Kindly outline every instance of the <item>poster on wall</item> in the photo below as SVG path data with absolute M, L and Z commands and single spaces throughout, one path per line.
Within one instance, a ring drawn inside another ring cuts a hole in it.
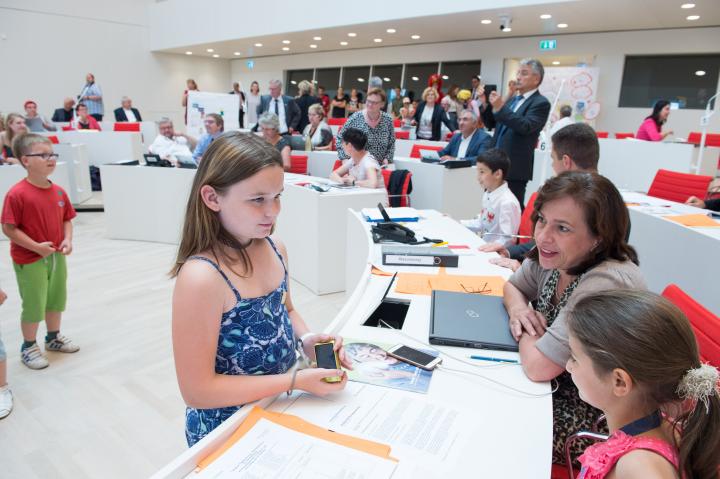
M 239 99 L 239 95 L 233 95 L 225 93 L 215 93 L 194 91 L 190 91 L 188 96 L 187 109 L 187 133 L 197 138 L 205 134 L 204 119 L 207 114 L 212 113 L 220 114 L 223 118 L 225 131 L 235 130 L 241 128 L 238 121 Z
M 577 122 L 585 122 L 594 127 L 594 121 L 599 114 L 601 106 L 597 99 L 599 69 L 592 67 L 546 67 L 543 81 L 539 88 L 540 93 L 546 97 L 551 104 L 555 104 L 555 99 L 558 99 L 555 109 L 550 113 L 550 124 L 554 123 L 559 117 L 559 109 L 565 105 L 571 106 L 573 110 L 572 118 Z

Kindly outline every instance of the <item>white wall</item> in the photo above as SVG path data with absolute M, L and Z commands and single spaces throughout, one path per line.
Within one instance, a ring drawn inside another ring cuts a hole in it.
M 50 116 L 55 108 L 61 108 L 63 97 L 78 95 L 83 87 L 86 73 L 93 72 L 104 93 L 105 114 L 112 116 L 112 110 L 118 107 L 122 96 L 129 95 L 145 119 L 154 120 L 168 115 L 180 129 L 183 122 L 182 94 L 187 78 L 194 77 L 203 91 L 230 91 L 229 61 L 220 59 L 195 58 L 178 55 L 150 53 L 147 19 L 148 0 L 134 0 L 127 2 L 76 0 L 58 2 L 46 0 L 0 1 L 0 53 L 3 85 L 0 89 L 0 111 L 5 114 L 15 111 L 22 113 L 25 99 L 37 100 L 41 114 Z
M 602 105 L 602 110 L 595 128 L 612 132 L 625 131 L 636 131 L 643 118 L 650 113 L 649 109 L 617 108 L 619 98 L 625 54 L 638 54 L 720 52 L 720 27 L 703 28 L 581 34 L 555 35 L 559 47 L 552 53 L 557 56 L 595 56 L 595 65 L 600 70 L 598 98 Z M 271 78 L 283 78 L 283 71 L 302 68 L 421 62 L 436 60 L 450 61 L 481 58 L 483 80 L 487 83 L 502 84 L 504 62 L 505 58 L 519 58 L 539 55 L 538 44 L 541 37 L 527 37 L 378 48 L 257 58 L 253 71 L 249 70 L 246 64 L 247 59 L 232 61 L 232 77 L 248 86 L 252 80 L 260 81 L 262 90 L 267 91 L 267 80 Z M 689 131 L 699 131 L 700 110 L 680 110 L 672 112 L 667 126 L 675 131 L 676 135 L 685 137 Z M 716 114 L 711 121 L 710 130 L 716 132 L 720 131 L 720 114 Z

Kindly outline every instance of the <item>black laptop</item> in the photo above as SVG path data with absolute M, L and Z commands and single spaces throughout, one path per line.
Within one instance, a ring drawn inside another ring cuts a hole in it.
M 518 343 L 513 339 L 508 326 L 509 317 L 505 308 L 502 297 L 479 294 L 434 290 L 432 294 L 429 339 L 430 344 L 508 351 L 518 351 Z

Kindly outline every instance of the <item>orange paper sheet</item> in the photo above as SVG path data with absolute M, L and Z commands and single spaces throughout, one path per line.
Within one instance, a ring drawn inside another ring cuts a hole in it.
M 444 268 L 440 268 L 439 274 L 399 273 L 397 279 L 395 290 L 396 293 L 423 295 L 431 295 L 432 290 L 437 290 L 461 292 L 486 294 L 496 296 L 502 296 L 505 279 L 499 276 L 448 275 Z
M 198 463 L 197 469 L 200 470 L 206 467 L 223 454 L 247 433 L 261 419 L 265 419 L 287 428 L 350 448 L 395 461 L 390 455 L 390 446 L 331 431 L 310 423 L 296 416 L 267 411 L 255 405 L 250 413 L 226 442 L 222 446 Z
M 663 217 L 669 220 L 676 222 L 689 227 L 720 227 L 720 222 L 714 220 L 708 216 L 703 214 L 689 214 L 685 215 L 665 216 Z
M 394 273 L 387 272 L 374 265 L 372 265 L 371 269 L 371 273 L 372 275 L 383 276 L 393 276 Z

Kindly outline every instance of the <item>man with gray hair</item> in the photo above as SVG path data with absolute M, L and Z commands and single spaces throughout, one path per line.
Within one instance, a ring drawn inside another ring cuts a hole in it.
M 279 133 L 283 135 L 292 135 L 293 132 L 298 130 L 301 117 L 300 110 L 293 98 L 287 95 L 282 95 L 282 82 L 279 80 L 270 80 L 269 85 L 270 95 L 262 95 L 260 103 L 257 108 L 257 113 L 258 119 L 264 112 L 269 112 L 274 114 L 279 118 L 280 124 L 280 128 Z M 252 130 L 257 132 L 257 124 Z
M 157 122 L 159 133 L 148 149 L 150 153 L 158 155 L 161 159 L 165 159 L 176 165 L 178 156 L 185 157 L 192 157 L 192 150 L 196 145 L 196 139 L 182 133 L 175 133 L 173 123 L 169 118 L 164 117 Z
M 460 132 L 455 134 L 447 145 L 438 153 L 442 160 L 466 159 L 475 162 L 478 156 L 492 146 L 492 137 L 487 133 L 481 129 L 477 129 L 478 119 L 474 112 L 470 110 L 465 110 L 461 112 L 458 120 Z
M 550 103 L 538 90 L 544 76 L 544 69 L 542 63 L 535 59 L 524 59 L 520 63 L 515 80 L 510 80 L 505 98 L 495 91 L 490 93 L 489 99 L 496 124 L 494 136 L 494 146 L 506 152 L 510 158 L 511 166 L 506 178 L 510 189 L 518 199 L 523 209 L 525 204 L 524 198 L 527 182 L 533 177 L 534 152 L 539 136 L 547 121 L 551 107 Z
M 132 101 L 128 96 L 123 96 L 121 100 L 121 107 L 114 110 L 115 122 L 141 122 L 142 120 L 141 116 L 138 110 L 132 107 Z

